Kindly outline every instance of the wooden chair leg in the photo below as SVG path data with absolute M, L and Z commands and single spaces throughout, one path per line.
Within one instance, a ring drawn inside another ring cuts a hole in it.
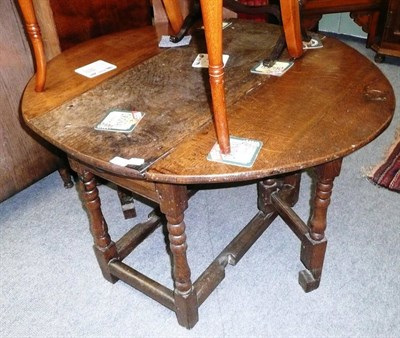
M 298 0 L 281 0 L 280 3 L 281 12 L 283 28 L 285 36 L 287 46 L 289 54 L 293 57 L 296 58 L 300 57 L 303 53 L 303 49 L 301 32 L 300 15 L 300 6 Z
M 222 10 L 223 0 L 202 0 L 200 1 L 205 32 L 206 42 L 209 59 L 209 74 L 212 98 L 212 102 L 215 128 L 216 128 L 217 138 L 221 152 L 221 153 L 226 154 L 230 152 L 230 143 L 226 109 L 224 87 L 224 68 L 222 58 Z
M 179 0 L 163 0 L 163 2 L 165 9 L 167 15 L 172 28 L 175 34 L 177 34 L 181 28 L 183 23 L 183 17 L 181 9 L 179 4 Z

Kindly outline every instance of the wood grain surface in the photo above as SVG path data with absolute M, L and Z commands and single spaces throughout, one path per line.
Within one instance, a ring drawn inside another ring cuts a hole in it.
M 212 119 L 207 69 L 195 69 L 190 66 L 198 52 L 206 52 L 202 31 L 195 32 L 190 47 L 159 50 L 156 30 L 147 28 L 102 38 L 66 52 L 53 60 L 49 68 L 49 89 L 43 93 L 32 93 L 31 82 L 24 95 L 23 110 L 26 123 L 42 136 L 74 157 L 99 169 L 130 177 L 140 177 L 155 181 L 186 184 L 191 183 L 242 181 L 303 169 L 340 158 L 354 151 L 374 139 L 390 122 L 394 109 L 393 91 L 388 81 L 375 65 L 351 48 L 334 39 L 324 39 L 324 48 L 306 52 L 283 77 L 271 77 L 252 74 L 249 70 L 271 50 L 279 33 L 278 27 L 260 23 L 235 21 L 224 33 L 224 53 L 230 55 L 225 71 L 226 99 L 231 135 L 263 141 L 263 146 L 254 166 L 250 169 L 210 162 L 205 158 L 216 140 Z M 94 127 L 109 110 L 115 107 L 145 111 L 146 116 L 131 134 L 94 131 Z M 91 61 L 94 56 L 117 65 L 117 70 L 90 80 L 74 74 L 73 69 Z M 124 168 L 108 163 L 115 156 L 145 158 L 146 166 L 139 168 Z

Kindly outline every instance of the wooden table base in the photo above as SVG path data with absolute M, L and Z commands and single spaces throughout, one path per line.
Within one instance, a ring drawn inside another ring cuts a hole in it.
M 299 282 L 306 293 L 319 287 L 327 241 L 325 235 L 327 212 L 333 185 L 334 178 L 340 174 L 341 159 L 312 168 L 317 176 L 316 189 L 312 204 L 312 213 L 310 222 L 307 226 L 292 209 L 298 199 L 301 173 L 292 174 L 264 179 L 257 184 L 258 194 L 258 207 L 259 211 L 243 229 L 222 251 L 194 283 L 192 282 L 190 269 L 186 254 L 187 242 L 185 231 L 184 212 L 188 206 L 189 195 L 186 185 L 155 183 L 161 213 L 154 211 L 145 222 L 137 224 L 118 241 L 113 243 L 108 232 L 108 227 L 102 213 L 99 195 L 94 176 L 102 175 L 86 165 L 70 159 L 72 168 L 78 173 L 82 187 L 79 192 L 89 214 L 91 231 L 94 241 L 94 250 L 102 272 L 105 278 L 112 283 L 121 280 L 149 296 L 176 313 L 179 324 L 189 329 L 198 322 L 198 308 L 208 297 L 224 278 L 226 265 L 236 265 L 251 246 L 262 234 L 278 215 L 282 218 L 301 242 L 301 260 L 305 267 L 299 274 Z M 168 236 L 172 259 L 174 290 L 169 289 L 122 262 L 147 236 L 163 223 L 164 215 L 167 222 Z

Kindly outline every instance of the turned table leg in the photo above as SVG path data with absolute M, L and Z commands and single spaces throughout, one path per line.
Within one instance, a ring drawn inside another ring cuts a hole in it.
M 94 241 L 94 251 L 104 277 L 110 282 L 115 283 L 118 279 L 110 273 L 108 265 L 109 261 L 118 257 L 118 253 L 114 242 L 112 242 L 108 232 L 108 227 L 101 210 L 101 204 L 94 174 L 84 170 L 78 174 L 81 184 L 80 194 L 89 215 L 90 223 L 90 228 Z
M 163 184 L 157 184 L 156 188 L 159 196 L 160 206 L 161 212 L 165 214 L 167 221 L 167 228 L 169 236 L 170 248 L 172 255 L 175 307 L 176 314 L 179 324 L 187 328 L 191 328 L 198 322 L 198 309 L 197 296 L 194 290 L 191 280 L 191 272 L 188 263 L 186 253 L 187 247 L 185 230 L 184 213 L 188 206 L 188 195 L 186 186 Z
M 309 225 L 309 232 L 306 240 L 302 242 L 301 253 L 301 260 L 307 270 L 301 271 L 299 275 L 299 283 L 307 293 L 319 287 L 327 242 L 325 235 L 325 231 L 327 223 L 327 210 L 330 203 L 334 178 L 340 175 L 341 164 L 342 160 L 340 159 L 313 168 L 317 176 L 317 183 L 314 198 L 312 204 L 312 213 Z

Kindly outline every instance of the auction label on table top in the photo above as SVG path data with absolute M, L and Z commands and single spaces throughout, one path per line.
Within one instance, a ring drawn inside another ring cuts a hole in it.
M 218 143 L 215 144 L 208 155 L 207 160 L 212 161 L 233 165 L 250 168 L 252 167 L 255 161 L 262 146 L 262 142 L 261 141 L 242 138 L 231 136 L 230 139 L 230 146 L 231 150 L 229 154 L 222 154 L 219 147 Z
M 100 131 L 104 131 L 123 132 L 128 133 L 132 131 L 138 124 L 145 114 L 142 112 L 137 111 L 133 111 L 111 110 L 98 125 L 96 125 L 95 129 Z

